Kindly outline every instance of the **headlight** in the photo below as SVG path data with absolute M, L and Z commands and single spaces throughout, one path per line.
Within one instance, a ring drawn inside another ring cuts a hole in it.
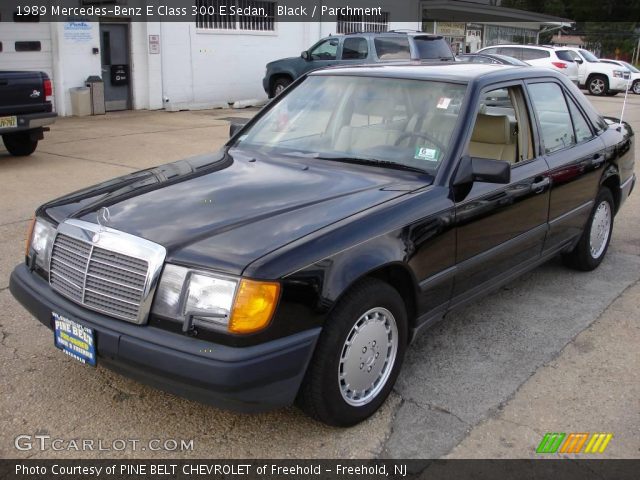
M 613 76 L 618 78 L 622 78 L 624 74 L 624 72 L 619 70 L 614 70 L 613 72 Z
M 279 284 L 274 282 L 263 282 L 224 276 L 167 264 L 164 269 L 152 309 L 153 313 L 167 318 L 174 319 L 183 323 L 184 330 L 194 327 L 198 327 L 240 334 L 252 333 L 263 329 L 269 324 L 279 298 Z
M 48 273 L 49 267 L 49 262 L 52 246 L 56 233 L 56 228 L 48 222 L 40 218 L 34 218 L 30 228 L 27 240 L 26 256 L 29 258 L 35 258 L 35 265 Z

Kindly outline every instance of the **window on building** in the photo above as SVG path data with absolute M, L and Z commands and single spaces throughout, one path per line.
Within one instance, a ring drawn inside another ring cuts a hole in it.
M 349 37 L 345 39 L 343 44 L 342 59 L 345 60 L 353 60 L 366 59 L 368 55 L 368 43 L 366 38 L 362 37 Z
M 13 13 L 13 21 L 17 23 L 36 22 L 34 23 L 40 22 L 40 15 L 36 13 L 34 14 L 26 14 L 18 15 L 17 11 Z
M 374 32 L 378 33 L 388 31 L 389 13 L 382 11 L 380 15 L 347 15 L 339 14 L 337 18 L 337 33 L 342 34 L 361 32 Z
M 543 83 L 530 84 L 528 88 L 538 117 L 541 130 L 541 136 L 544 143 L 545 151 L 548 154 L 565 148 L 573 145 L 576 143 L 570 114 L 561 88 L 558 84 L 549 82 Z
M 276 2 L 265 0 L 196 0 L 197 11 L 196 16 L 196 27 L 202 29 L 260 31 L 275 31 Z M 243 14 L 232 15 L 231 12 L 235 9 Z
M 381 37 L 375 38 L 374 43 L 378 58 L 382 60 L 387 60 L 410 59 L 410 50 L 408 38 L 406 36 L 400 37 L 393 37 L 389 36 L 387 37 Z
M 41 41 L 16 41 L 15 44 L 15 52 L 30 52 L 41 51 Z

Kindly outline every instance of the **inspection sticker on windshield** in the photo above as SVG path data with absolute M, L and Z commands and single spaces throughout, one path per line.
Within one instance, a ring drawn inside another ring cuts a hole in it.
M 439 160 L 439 153 L 438 149 L 431 148 L 425 147 L 416 147 L 414 159 L 421 160 L 436 162 Z
M 438 100 L 437 107 L 439 109 L 447 109 L 452 99 L 447 97 L 442 97 Z
M 96 357 L 94 335 L 93 330 L 63 316 L 55 312 L 52 312 L 52 318 L 54 322 L 54 330 L 55 346 L 61 349 L 68 355 L 82 363 L 96 366 Z

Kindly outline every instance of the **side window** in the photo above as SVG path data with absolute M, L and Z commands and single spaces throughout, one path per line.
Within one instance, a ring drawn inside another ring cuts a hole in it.
M 374 41 L 376 52 L 379 59 L 384 60 L 410 59 L 410 52 L 408 37 L 400 37 L 396 38 L 392 37 L 377 37 Z
M 342 54 L 342 60 L 351 60 L 366 59 L 368 55 L 368 44 L 366 38 L 360 37 L 349 37 L 344 40 Z
M 478 112 L 467 151 L 470 156 L 498 160 L 507 161 L 513 164 L 534 158 L 530 121 L 521 86 L 512 86 L 481 93 Z
M 522 57 L 521 59 L 525 61 L 529 60 L 533 60 L 545 58 L 549 58 L 550 54 L 548 51 L 536 49 L 522 49 L 523 51 Z
M 522 50 L 524 49 L 517 47 L 501 47 L 500 50 L 500 54 L 512 57 L 518 59 L 522 59 Z
M 573 145 L 576 143 L 571 120 L 571 116 L 568 110 L 564 95 L 560 86 L 555 83 L 537 83 L 528 85 L 532 103 L 537 114 L 541 129 L 540 134 L 547 154 L 560 150 Z
M 312 60 L 335 60 L 337 55 L 338 39 L 329 39 L 316 46 L 310 53 Z
M 570 113 L 573 120 L 573 126 L 574 126 L 576 142 L 579 143 L 589 140 L 594 136 L 592 132 L 586 119 L 572 100 L 568 99 Z

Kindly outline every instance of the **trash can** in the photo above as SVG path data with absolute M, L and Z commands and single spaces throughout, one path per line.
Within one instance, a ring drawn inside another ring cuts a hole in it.
M 90 88 L 86 87 L 75 87 L 70 89 L 70 94 L 71 100 L 72 112 L 74 116 L 87 116 L 91 115 L 91 107 Z
M 93 115 L 100 115 L 105 114 L 104 88 L 104 84 L 102 79 L 98 76 L 89 76 L 86 81 L 86 86 L 90 88 L 91 92 L 91 109 Z

